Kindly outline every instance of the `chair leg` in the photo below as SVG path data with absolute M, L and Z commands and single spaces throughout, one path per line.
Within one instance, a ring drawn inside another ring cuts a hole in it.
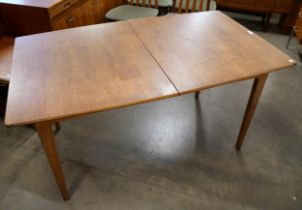
M 200 91 L 196 91 L 198 92 L 195 92 L 195 98 L 196 100 L 199 99 L 200 93 Z
M 60 122 L 56 122 L 55 125 L 55 133 L 58 133 L 61 129 L 61 127 Z
M 272 14 L 270 13 L 268 13 L 266 17 L 266 19 L 263 26 L 263 31 L 266 32 L 268 30 L 271 18 Z
M 293 28 L 289 37 L 288 41 L 286 45 L 286 49 L 288 49 L 292 39 L 294 35 L 294 28 Z

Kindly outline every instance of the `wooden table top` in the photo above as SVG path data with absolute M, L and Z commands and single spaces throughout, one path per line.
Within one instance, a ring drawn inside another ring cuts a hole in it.
M 59 119 L 127 106 L 173 96 L 178 95 L 175 89 L 143 44 L 135 34 L 127 22 L 118 22 L 71 29 L 17 38 L 15 44 L 14 58 L 9 89 L 7 109 L 5 121 L 6 125 L 28 124 L 42 121 Z
M 8 83 L 10 79 L 11 68 L 12 64 L 13 48 L 14 43 L 14 39 L 10 38 L 0 38 L 0 79 L 0 83 Z
M 294 65 L 294 61 L 289 57 L 262 39 L 219 12 L 204 12 L 194 14 L 169 16 L 90 26 L 18 38 L 15 43 L 14 56 L 5 121 L 6 125 L 14 125 L 27 124 L 51 120 L 59 120 L 100 111 L 127 106 L 174 96 L 249 78 Z
M 236 81 L 250 78 L 294 65 L 296 64 L 290 57 L 244 27 L 222 13 L 217 11 L 195 13 L 145 19 L 130 21 L 131 25 L 141 39 L 181 94 L 188 93 Z

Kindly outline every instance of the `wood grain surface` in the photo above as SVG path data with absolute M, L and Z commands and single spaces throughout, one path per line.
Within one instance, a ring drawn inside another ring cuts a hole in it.
M 295 61 L 273 46 L 220 12 L 215 11 L 153 18 L 91 26 L 18 38 L 15 45 L 15 49 L 5 122 L 8 125 L 26 124 L 49 121 L 60 121 L 66 118 L 142 103 L 193 92 L 241 80 L 252 78 L 294 65 Z
M 251 78 L 294 65 L 295 61 L 287 55 L 233 20 L 222 13 L 217 11 L 204 12 L 144 19 L 129 22 L 133 28 L 181 94 L 189 93 L 232 82 Z
M 8 97 L 8 102 L 5 121 L 6 125 L 19 124 L 26 124 L 64 118 L 146 102 L 177 95 L 177 92 L 166 76 L 130 27 L 127 22 L 119 22 L 85 27 L 29 36 L 16 39 L 13 67 Z

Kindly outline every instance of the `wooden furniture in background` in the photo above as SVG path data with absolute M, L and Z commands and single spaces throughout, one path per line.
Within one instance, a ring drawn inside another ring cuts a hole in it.
M 147 102 L 190 93 L 238 81 L 255 78 L 254 86 L 238 138 L 236 149 L 240 148 L 259 99 L 264 83 L 267 74 L 294 65 L 295 61 L 276 48 L 220 12 L 213 11 L 142 19 L 90 26 L 20 38 L 16 39 L 12 73 L 5 121 L 6 125 L 14 125 L 35 124 L 46 154 L 63 197 L 65 201 L 70 198 L 65 184 L 64 177 L 57 153 L 52 129 L 52 125 L 57 122 L 93 113 Z M 31 83 L 27 79 L 27 75 L 31 75 Z
M 1 18 L 1 12 L 0 15 L 0 38 L 1 38 L 5 35 L 4 28 Z
M 289 34 L 294 26 L 299 15 L 300 9 L 302 5 L 302 1 L 300 0 L 291 0 L 289 1 L 293 2 L 291 9 L 289 12 L 290 13 L 283 13 L 281 16 L 279 23 L 281 30 L 281 32 L 285 34 Z M 281 0 L 284 1 L 286 0 Z
M 302 44 L 302 6 L 301 4 L 300 10 L 298 14 L 297 19 L 295 25 L 295 29 L 294 27 L 295 33 L 299 43 Z
M 132 19 L 143 18 L 151 17 L 155 17 L 159 15 L 158 4 L 159 4 L 159 0 L 145 0 L 141 3 L 137 0 L 129 0 L 131 1 L 126 1 L 125 5 L 121 5 L 112 9 L 111 10 L 107 12 L 105 16 L 107 20 L 112 21 L 120 21 Z
M 0 35 L 0 115 L 4 114 L 6 105 L 7 94 L 10 77 L 12 62 L 13 51 L 14 39 L 5 37 L 2 37 L 2 35 Z
M 14 39 L 5 37 L 0 38 L 0 83 L 3 84 L 7 84 L 9 83 L 11 70 L 12 65 L 13 49 L 14 43 Z
M 292 29 L 290 36 L 286 45 L 287 50 L 288 49 L 290 45 L 291 41 L 295 34 L 297 38 L 299 43 L 302 44 L 302 6 L 301 4 L 300 10 L 298 14 L 297 19 L 295 23 L 295 25 Z M 301 57 L 301 50 L 300 48 L 298 52 L 299 54 Z
M 302 0 L 216 0 L 217 4 L 217 9 L 222 10 L 229 10 L 233 11 L 253 13 L 266 15 L 267 17 L 266 23 L 268 24 L 272 13 L 277 13 L 281 14 L 280 22 L 279 23 L 281 28 L 281 32 L 285 33 L 289 33 L 289 32 L 293 26 L 297 16 L 299 8 L 302 3 Z
M 105 13 L 111 9 L 123 3 L 125 0 L 26 0 L 28 1 L 20 0 L 0 0 L 0 13 L 7 35 L 14 37 L 39 33 L 81 26 L 105 22 Z

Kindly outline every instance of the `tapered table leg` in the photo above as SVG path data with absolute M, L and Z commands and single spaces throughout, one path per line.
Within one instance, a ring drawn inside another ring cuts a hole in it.
M 249 100 L 241 127 L 236 144 L 236 146 L 235 146 L 237 150 L 240 150 L 245 137 L 250 124 L 252 118 L 255 111 L 260 97 L 264 86 L 268 75 L 266 74 L 255 78 L 251 92 Z
M 44 123 L 39 123 L 35 124 L 36 129 L 38 133 L 42 144 L 50 165 L 56 181 L 58 186 L 65 201 L 70 199 L 68 190 L 67 190 L 66 186 L 63 172 L 58 156 L 55 143 L 54 140 L 54 134 L 52 128 L 52 123 L 48 123 L 47 121 L 46 123 L 42 122 Z
M 200 93 L 200 91 L 196 91 L 198 92 L 195 92 L 195 99 L 199 99 Z

